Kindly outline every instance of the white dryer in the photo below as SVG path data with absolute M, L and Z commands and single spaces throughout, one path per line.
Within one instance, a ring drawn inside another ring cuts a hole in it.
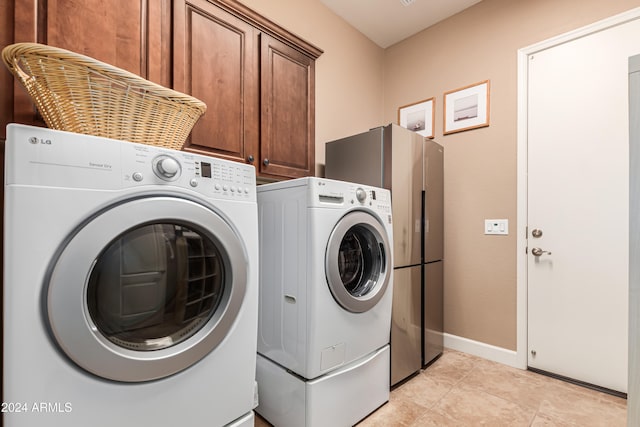
M 253 426 L 258 289 L 257 211 L 254 167 L 173 150 L 27 126 L 9 125 L 7 129 L 5 174 L 4 325 L 3 401 L 7 404 L 3 422 L 6 427 L 163 426 Z
M 256 411 L 273 424 L 280 426 L 331 426 L 352 425 L 386 402 L 389 397 L 389 343 L 392 300 L 392 226 L 390 194 L 388 190 L 320 178 L 303 178 L 258 186 L 258 203 L 261 257 L 260 262 L 260 289 L 257 374 L 260 402 Z

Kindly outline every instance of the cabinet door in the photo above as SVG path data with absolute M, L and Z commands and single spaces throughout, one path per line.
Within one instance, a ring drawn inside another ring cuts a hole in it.
M 6 125 L 13 121 L 13 78 L 11 74 L 7 72 L 3 64 L 0 67 L 5 70 L 0 71 L 0 143 L 6 139 Z M 0 50 L 13 42 L 13 28 L 14 6 L 13 0 L 0 0 Z M 3 153 L 3 146 L 0 145 L 0 153 Z M 0 159 L 4 165 L 3 159 Z
M 314 124 L 315 110 L 314 89 L 315 63 L 313 59 L 272 37 L 262 33 L 261 38 L 261 154 L 259 169 L 261 175 L 293 178 L 314 175 L 315 170 L 315 128 Z
M 251 25 L 205 0 L 175 0 L 174 5 L 174 88 L 198 98 L 207 104 L 207 111 L 195 125 L 183 149 L 238 161 L 253 162 L 258 156 L 259 121 L 258 64 L 258 32 Z
M 85 0 L 81 2 L 73 0 L 23 0 L 14 2 L 14 42 L 37 42 L 65 49 L 89 56 L 98 60 L 121 68 L 165 86 L 169 84 L 170 71 L 168 54 L 170 47 L 170 0 Z M 13 106 L 13 121 L 30 124 L 44 124 L 37 117 L 34 106 L 26 92 L 16 80 L 16 88 Z

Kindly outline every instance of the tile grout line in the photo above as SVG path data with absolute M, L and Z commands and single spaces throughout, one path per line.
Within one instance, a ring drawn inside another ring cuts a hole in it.
M 472 367 L 466 372 L 456 381 L 450 386 L 448 390 L 439 397 L 427 410 L 433 412 L 437 405 L 455 389 L 459 386 L 462 381 L 466 378 L 476 369 L 477 365 L 477 361 L 472 361 Z M 458 421 L 455 418 L 454 421 Z M 425 370 L 420 373 L 422 374 Z M 410 425 L 406 427 L 411 427 Z

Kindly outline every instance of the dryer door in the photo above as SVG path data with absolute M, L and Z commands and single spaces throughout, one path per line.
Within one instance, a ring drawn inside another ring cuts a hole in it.
M 357 313 L 364 312 L 374 307 L 383 296 L 389 284 L 391 265 L 390 248 L 389 239 L 385 229 L 375 217 L 363 211 L 352 211 L 343 217 L 335 227 L 330 236 L 327 248 L 325 263 L 326 274 L 329 287 L 336 301 L 346 310 Z
M 168 197 L 149 197 L 132 200 L 111 207 L 81 225 L 61 249 L 50 270 L 46 307 L 50 328 L 58 344 L 65 354 L 83 369 L 106 379 L 129 382 L 146 381 L 166 377 L 189 367 L 211 352 L 227 335 L 239 313 L 247 288 L 248 259 L 242 241 L 225 220 L 209 208 L 190 200 Z

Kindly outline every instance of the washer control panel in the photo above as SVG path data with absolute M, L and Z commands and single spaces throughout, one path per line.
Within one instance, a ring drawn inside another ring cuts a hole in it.
M 310 202 L 316 205 L 324 207 L 365 207 L 378 212 L 381 216 L 388 217 L 390 222 L 391 216 L 391 198 L 389 190 L 353 183 L 321 178 L 309 178 L 311 182 L 311 193 L 313 198 Z
M 367 197 L 367 193 L 366 192 L 363 188 L 359 187 L 356 190 L 356 196 L 357 200 L 361 203 L 364 203 Z

